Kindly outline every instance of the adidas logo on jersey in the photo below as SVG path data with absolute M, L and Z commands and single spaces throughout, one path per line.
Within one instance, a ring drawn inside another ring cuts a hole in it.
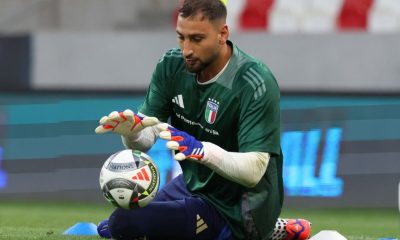
M 180 94 L 176 96 L 172 99 L 172 102 L 179 106 L 179 107 L 184 108 L 184 104 L 182 95 Z

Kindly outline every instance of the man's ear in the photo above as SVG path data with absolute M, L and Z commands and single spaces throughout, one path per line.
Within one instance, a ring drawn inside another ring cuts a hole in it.
M 222 25 L 219 36 L 219 43 L 221 44 L 225 44 L 229 37 L 229 30 L 227 25 L 225 23 L 223 27 Z

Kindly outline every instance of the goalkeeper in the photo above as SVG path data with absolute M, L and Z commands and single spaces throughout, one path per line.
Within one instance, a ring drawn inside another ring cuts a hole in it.
M 285 220 L 278 221 L 283 201 L 282 163 L 283 158 L 280 146 L 280 94 L 276 80 L 266 65 L 242 51 L 229 40 L 229 30 L 226 24 L 226 6 L 218 0 L 185 0 L 179 12 L 176 31 L 180 49 L 172 49 L 165 53 L 156 66 L 144 103 L 137 114 L 128 109 L 123 112 L 113 112 L 102 118 L 95 132 L 100 134 L 110 132 L 120 134 L 125 147 L 146 152 L 154 143 L 157 137 L 167 140 L 167 147 L 175 152 L 174 158 L 179 161 L 183 174 L 170 181 L 147 207 L 132 210 L 116 209 L 108 219 L 99 224 L 98 229 L 100 236 L 118 239 L 175 239 L 201 240 L 224 239 L 283 239 L 288 237 L 285 230 Z

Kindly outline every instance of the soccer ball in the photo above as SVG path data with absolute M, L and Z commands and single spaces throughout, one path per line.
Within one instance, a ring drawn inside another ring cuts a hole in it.
M 292 219 L 287 222 L 286 226 L 287 238 L 285 239 L 296 240 L 304 240 L 309 238 L 311 233 L 311 231 L 310 222 L 306 220 L 302 219 Z
M 104 196 L 107 200 L 117 207 L 128 209 L 132 209 L 146 206 L 153 200 L 157 193 L 160 179 L 159 172 L 156 165 L 148 155 L 140 151 L 128 149 L 114 153 L 106 160 L 100 172 L 99 182 Z

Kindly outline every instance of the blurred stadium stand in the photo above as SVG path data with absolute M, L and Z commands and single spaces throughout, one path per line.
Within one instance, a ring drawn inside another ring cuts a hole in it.
M 400 1 L 396 0 L 376 0 L 371 9 L 368 21 L 368 28 L 369 32 L 378 33 L 396 32 L 400 31 Z
M 62 31 L 96 31 L 119 30 L 157 29 L 164 28 L 171 25 L 172 18 L 171 14 L 178 4 L 178 0 L 148 0 L 144 1 L 124 0 L 18 0 L 2 0 L 0 3 L 0 33 L 4 34 L 6 33 L 61 30 Z
M 238 11 L 240 14 L 239 22 L 240 29 L 258 30 L 262 30 L 267 28 L 269 21 L 269 17 L 268 17 L 273 1 L 271 0 L 266 1 L 264 0 L 254 0 L 252 1 L 242 1 L 247 3 L 243 7 L 242 11 Z M 231 4 L 234 5 L 236 4 Z
M 362 207 L 394 207 L 398 205 L 400 130 L 398 124 L 400 117 L 400 0 L 228 0 L 228 24 L 232 32 L 231 39 L 244 50 L 262 59 L 276 75 L 282 90 L 282 144 L 285 156 L 286 171 L 294 170 L 295 174 L 285 180 L 287 205 Z M 33 199 L 48 198 L 53 199 L 104 201 L 98 189 L 98 172 L 105 158 L 122 147 L 117 135 L 96 136 L 93 131 L 99 117 L 113 110 L 129 108 L 136 110 L 142 101 L 153 69 L 158 59 L 168 48 L 176 47 L 174 27 L 180 0 L 0 0 L 0 198 L 5 199 L 22 198 Z M 161 164 L 164 182 L 172 175 L 173 167 L 171 161 Z M 158 145 L 152 154 L 162 161 L 169 157 L 163 145 Z
M 342 8 L 338 17 L 338 25 L 339 29 L 344 30 L 363 30 L 367 29 L 369 13 L 370 8 L 374 0 L 344 0 Z
M 400 2 L 396 0 L 245 0 L 241 1 L 230 0 L 228 4 L 228 23 L 234 31 L 263 30 L 275 33 L 295 33 L 302 32 L 321 33 L 343 31 L 400 32 Z M 176 12 L 181 0 L 153 0 L 145 1 L 123 0 L 29 0 L 1 0 L 0 5 L 0 33 L 9 33 L 56 30 L 67 31 L 75 31 L 146 30 L 151 29 L 156 30 L 170 28 L 176 16 Z

